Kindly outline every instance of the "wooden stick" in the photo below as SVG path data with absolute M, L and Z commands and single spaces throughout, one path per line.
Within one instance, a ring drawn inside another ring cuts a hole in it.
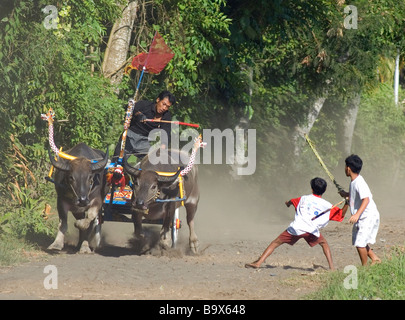
M 347 200 L 344 200 L 346 199 L 342 200 L 338 203 L 334 205 L 329 209 L 326 209 L 326 210 L 322 212 L 318 215 L 312 218 L 311 221 L 312 221 L 318 218 L 322 215 L 326 213 L 334 208 L 338 206 Z
M 186 122 L 172 121 L 163 120 L 151 119 L 146 119 L 142 121 L 151 122 L 155 122 L 168 123 L 180 125 L 184 125 L 194 127 L 199 128 L 199 126 L 198 124 L 184 123 Z

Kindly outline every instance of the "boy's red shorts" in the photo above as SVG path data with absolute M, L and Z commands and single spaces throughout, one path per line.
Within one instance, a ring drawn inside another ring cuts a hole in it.
M 307 233 L 300 235 L 293 235 L 289 233 L 286 230 L 277 237 L 284 243 L 286 243 L 290 245 L 294 245 L 299 239 L 303 238 L 307 242 L 310 247 L 312 247 L 316 245 L 325 240 L 321 233 L 319 237 L 317 237 L 312 234 L 307 232 Z

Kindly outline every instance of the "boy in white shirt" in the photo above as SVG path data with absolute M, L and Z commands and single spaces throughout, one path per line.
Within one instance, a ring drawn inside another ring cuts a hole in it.
M 352 237 L 352 243 L 357 249 L 362 265 L 366 265 L 369 257 L 372 261 L 372 265 L 381 261 L 379 258 L 367 244 L 375 244 L 377 234 L 379 229 L 380 217 L 379 212 L 375 203 L 371 192 L 367 184 L 364 179 L 360 174 L 363 162 L 359 156 L 355 155 L 351 155 L 345 159 L 345 173 L 351 180 L 349 188 L 349 192 L 340 191 L 340 195 L 345 198 L 349 197 L 350 208 L 352 216 L 350 217 L 349 222 L 353 224 Z M 346 209 L 343 213 L 343 216 L 345 213 Z
M 318 243 L 322 248 L 331 270 L 334 269 L 330 248 L 326 240 L 319 231 L 328 224 L 329 220 L 342 221 L 343 219 L 342 210 L 337 207 L 333 207 L 331 203 L 321 198 L 322 194 L 326 191 L 327 184 L 325 180 L 321 178 L 313 178 L 310 183 L 313 194 L 303 196 L 284 202 L 289 208 L 291 204 L 296 208 L 295 219 L 284 232 L 274 239 L 263 253 L 260 258 L 252 263 L 244 265 L 247 268 L 258 268 L 275 249 L 284 243 L 294 245 L 299 239 L 304 238 L 311 248 Z M 347 210 L 347 204 L 346 206 L 345 210 Z

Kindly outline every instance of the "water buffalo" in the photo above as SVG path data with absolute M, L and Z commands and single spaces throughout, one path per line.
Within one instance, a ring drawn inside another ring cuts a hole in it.
M 95 226 L 94 220 L 98 215 L 103 202 L 104 178 L 104 169 L 108 161 L 108 147 L 106 153 L 99 150 L 93 149 L 81 142 L 65 153 L 77 157 L 73 161 L 60 158 L 57 162 L 49 152 L 50 161 L 55 168 L 54 182 L 57 195 L 57 207 L 60 221 L 57 235 L 55 241 L 47 248 L 51 250 L 62 250 L 64 245 L 64 236 L 68 228 L 67 221 L 68 211 L 71 211 L 76 220 L 74 225 L 79 229 L 79 241 L 80 253 L 92 253 L 89 245 L 90 237 Z M 97 242 L 96 246 L 100 243 L 98 238 Z
M 180 202 L 156 202 L 157 199 L 163 200 L 172 199 L 179 195 L 179 176 L 181 169 L 179 169 L 187 164 L 188 155 L 176 150 L 166 150 L 169 160 L 169 164 L 152 164 L 150 160 L 150 154 L 144 157 L 142 161 L 138 167 L 131 166 L 124 157 L 123 168 L 132 177 L 133 183 L 133 195 L 131 200 L 133 211 L 132 219 L 133 219 L 136 237 L 143 237 L 142 224 L 143 216 L 149 220 L 154 220 L 163 219 L 163 224 L 160 235 L 160 242 L 163 247 L 169 247 L 169 240 L 167 236 L 173 217 L 176 208 L 180 206 Z M 189 244 L 192 252 L 197 253 L 198 249 L 198 239 L 194 229 L 194 219 L 199 199 L 199 190 L 197 181 L 198 173 L 197 167 L 194 165 L 190 172 L 184 176 L 184 196 L 186 196 L 185 204 L 187 223 L 189 227 Z M 170 176 L 164 176 L 158 172 L 173 172 L 174 174 Z M 177 163 L 172 159 L 180 159 L 187 163 Z

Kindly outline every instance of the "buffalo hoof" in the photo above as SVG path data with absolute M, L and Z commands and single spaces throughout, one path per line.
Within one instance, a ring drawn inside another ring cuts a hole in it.
M 82 254 L 92 254 L 93 252 L 89 246 L 88 244 L 83 243 L 80 248 L 79 253 Z
M 199 244 L 198 240 L 194 240 L 196 241 L 190 241 L 189 246 L 190 244 L 190 248 L 193 254 L 197 254 L 198 252 Z
M 50 250 L 54 250 L 61 251 L 63 248 L 63 244 L 60 243 L 55 241 L 56 242 L 53 242 L 50 246 L 49 245 L 47 249 Z
M 141 240 L 141 241 L 145 240 L 145 234 L 143 233 L 138 233 L 140 234 L 135 234 L 135 239 L 137 240 Z
M 159 243 L 160 247 L 166 250 L 170 249 L 171 247 L 171 240 L 169 239 L 160 239 Z

